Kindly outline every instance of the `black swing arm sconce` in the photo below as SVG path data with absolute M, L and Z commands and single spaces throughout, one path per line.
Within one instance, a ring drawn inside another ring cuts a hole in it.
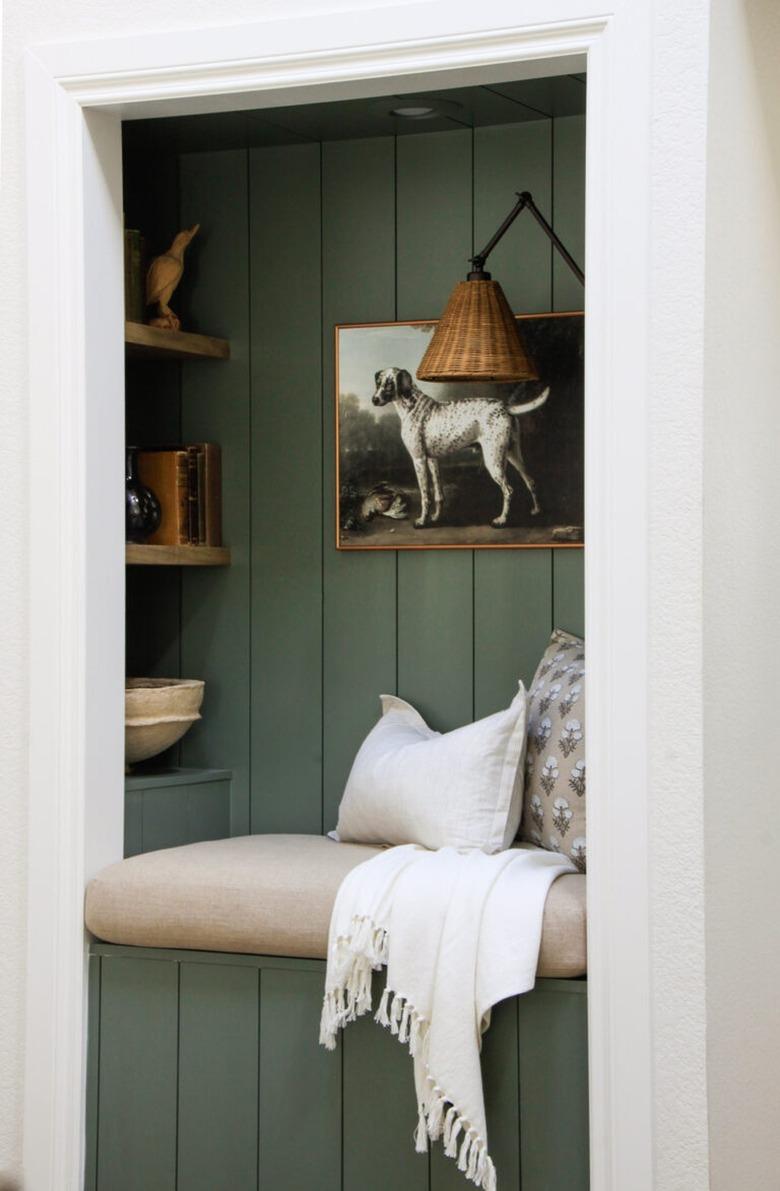
M 441 382 L 468 381 L 510 382 L 540 379 L 523 339 L 520 326 L 500 285 L 485 268 L 486 260 L 522 211 L 528 210 L 579 281 L 584 284 L 584 273 L 538 208 L 528 191 L 517 193 L 516 203 L 483 249 L 473 257 L 467 279 L 455 286 L 417 371 L 418 379 Z

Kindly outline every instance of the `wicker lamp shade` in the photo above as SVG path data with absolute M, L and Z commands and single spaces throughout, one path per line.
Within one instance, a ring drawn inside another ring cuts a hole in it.
M 518 324 L 499 283 L 491 279 L 475 280 L 459 282 L 453 291 L 428 348 L 417 370 L 419 380 L 446 382 L 451 381 L 478 381 L 511 382 L 538 379 L 538 374 L 521 338 Z

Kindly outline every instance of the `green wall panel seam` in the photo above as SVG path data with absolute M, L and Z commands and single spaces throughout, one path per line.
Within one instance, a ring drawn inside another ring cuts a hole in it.
M 321 624 L 320 655 L 320 685 L 321 689 L 320 728 L 321 744 L 320 791 L 321 833 L 326 834 L 325 818 L 326 782 L 325 753 L 326 658 L 325 641 L 326 619 L 326 551 L 328 547 L 326 518 L 327 500 L 325 485 L 329 483 L 323 459 L 320 472 L 321 502 L 320 516 L 321 528 L 321 547 L 320 570 L 322 596 L 320 608 Z M 325 206 L 324 183 L 324 147 L 320 141 L 319 152 L 319 221 L 320 225 L 319 284 L 321 323 L 321 344 L 326 332 L 324 323 L 325 309 L 325 235 L 324 218 Z M 324 445 L 327 435 L 326 421 L 328 399 L 322 346 L 320 349 L 322 363 L 320 383 L 321 421 L 321 461 L 324 454 Z
M 393 231 L 394 253 L 394 320 L 398 322 L 398 245 L 399 241 L 398 230 L 398 138 L 396 134 L 393 138 L 393 216 L 394 222 Z
M 345 1124 L 344 1101 L 344 1060 L 345 1046 L 340 1038 L 338 1045 L 340 1068 L 340 1183 L 341 1191 L 344 1191 L 345 1169 Z
M 472 590 L 471 607 L 471 629 L 472 641 L 471 682 L 472 694 L 471 717 L 473 723 L 476 719 L 477 683 L 477 610 L 476 575 L 476 551 L 471 551 L 471 586 Z M 470 142 L 470 177 L 471 185 L 470 189 L 471 213 L 471 249 L 472 255 L 477 251 L 475 244 L 476 191 L 475 150 L 475 132 L 472 124 Z
M 555 133 L 556 125 L 554 117 L 550 122 L 550 185 L 551 223 L 554 230 L 556 219 L 555 163 Z M 550 252 L 550 310 L 555 311 L 555 272 L 554 267 L 555 249 L 551 240 L 549 248 Z
M 476 718 L 476 550 L 472 550 L 472 724 Z
M 471 247 L 472 258 L 477 251 L 476 244 L 476 188 L 475 149 L 475 128 L 472 124 L 470 141 L 471 157 L 470 167 L 471 171 Z
M 518 99 L 512 95 L 506 95 L 498 89 L 500 84 L 494 87 L 483 85 L 482 89 L 500 96 L 504 99 L 508 100 L 520 108 L 527 112 L 532 112 L 538 117 L 545 119 L 550 119 L 550 113 L 539 108 L 533 106 Z
M 253 615 L 258 620 L 252 646 L 253 831 L 322 830 L 322 685 L 316 668 L 322 665 L 322 510 L 322 413 L 316 397 L 322 382 L 322 306 L 314 272 L 321 252 L 320 145 L 309 144 L 251 152 L 252 308 L 253 493 L 252 497 Z M 296 717 L 302 731 L 292 733 Z
M 521 1066 L 518 1052 L 517 1059 L 517 1093 L 518 1097 L 517 1130 L 519 1185 L 518 1191 L 522 1191 L 523 1183 L 523 1160 L 522 1137 L 522 1089 Z M 515 1020 L 515 1032 L 519 1049 L 520 1027 L 520 997 L 516 997 L 514 1010 Z
M 261 1150 L 262 1142 L 260 1118 L 261 1092 L 262 1052 L 261 1046 L 262 1030 L 262 968 L 257 968 L 257 1046 L 258 1050 L 257 1073 L 257 1106 L 258 1120 L 256 1150 L 256 1182 L 259 1191 L 260 1187 L 261 1167 Z
M 394 202 L 393 206 L 394 224 L 393 231 L 394 297 L 393 301 L 394 311 L 394 320 L 398 322 L 399 296 L 399 272 L 398 267 L 399 245 L 398 220 L 398 135 L 393 137 L 393 186 Z M 394 557 L 394 564 L 393 571 L 395 587 L 395 683 L 394 692 L 397 696 L 399 690 L 399 639 L 400 629 L 399 622 L 400 552 L 396 551 Z
M 181 1006 L 181 983 L 182 967 L 181 962 L 177 962 L 177 1018 L 176 1073 L 175 1122 L 174 1169 L 174 1186 L 178 1191 L 179 1175 L 180 1112 L 181 1042 L 181 1025 L 182 1021 Z
M 90 957 L 97 965 L 96 991 L 96 1004 L 92 1005 L 88 1014 L 89 1028 L 95 1030 L 95 1038 L 88 1038 L 88 1045 L 94 1046 L 95 1061 L 93 1074 L 95 1085 L 90 1094 L 94 1108 L 94 1137 L 89 1140 L 92 1151 L 92 1167 L 93 1181 L 86 1191 L 98 1191 L 99 1186 L 100 1134 L 100 1090 L 102 1007 L 101 1003 L 102 991 L 102 957 Z
M 250 735 L 251 696 L 248 657 L 252 624 L 248 546 L 251 535 L 247 494 L 249 462 L 246 428 L 249 415 L 249 393 L 247 316 L 250 302 L 247 243 L 247 152 L 239 148 L 220 152 L 182 152 L 179 157 L 181 227 L 198 219 L 202 226 L 191 265 L 185 272 L 183 302 L 190 302 L 195 329 L 224 335 L 232 341 L 231 359 L 223 362 L 196 362 L 182 365 L 181 437 L 186 441 L 211 440 L 221 444 L 223 455 L 223 509 L 226 540 L 233 548 L 233 566 L 223 571 L 182 571 L 182 670 L 207 679 L 203 722 L 182 741 L 181 754 L 195 764 L 232 769 L 233 782 L 229 795 L 229 835 L 249 831 Z
M 396 550 L 394 561 L 395 603 L 395 681 L 394 694 L 398 695 L 399 691 L 399 650 L 398 646 L 400 629 L 399 624 L 399 595 L 400 581 L 399 577 L 400 567 L 399 563 L 400 557 L 400 552 Z
M 245 152 L 247 276 L 247 369 L 249 388 L 248 415 L 248 427 L 250 458 L 248 473 L 248 530 L 249 534 L 248 553 L 248 594 L 250 614 L 247 637 L 250 661 L 247 678 L 248 698 L 246 711 L 247 721 L 247 760 L 248 782 L 246 792 L 248 807 L 247 823 L 250 835 L 253 831 L 253 733 L 254 668 L 251 663 L 254 653 L 254 558 L 252 550 L 254 494 L 251 452 L 253 440 L 253 413 L 252 390 L 253 365 L 252 272 L 251 233 L 252 208 L 251 197 L 251 160 L 249 148 Z M 232 796 L 231 792 L 231 832 L 232 828 Z
M 95 1137 L 94 1141 L 95 1151 L 95 1187 L 99 1187 L 98 1169 L 100 1149 L 99 1145 L 100 1129 L 100 1097 L 101 1075 L 101 1042 L 102 1020 L 101 1006 L 102 1000 L 102 985 L 103 965 L 101 956 L 98 961 L 99 965 L 97 1018 L 98 1018 L 96 1043 L 97 1049 L 97 1084 L 95 1092 Z
M 178 655 L 177 676 L 182 677 L 183 654 L 182 631 L 184 620 L 183 585 L 183 573 L 181 568 L 176 568 L 176 591 L 179 631 L 177 637 L 177 651 Z M 183 377 L 183 367 L 180 361 L 176 366 L 176 379 L 178 403 L 178 440 L 183 443 L 184 426 L 183 401 L 184 394 Z M 182 197 L 181 156 L 179 155 L 176 160 L 175 176 L 176 192 L 176 207 L 181 219 Z M 180 742 L 175 745 L 174 752 L 177 763 L 181 763 L 182 746 Z

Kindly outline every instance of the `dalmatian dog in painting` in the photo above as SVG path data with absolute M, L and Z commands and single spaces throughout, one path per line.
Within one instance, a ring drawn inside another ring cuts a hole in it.
M 392 402 L 400 418 L 402 440 L 412 459 L 421 496 L 421 513 L 414 526 L 422 528 L 438 522 L 442 514 L 443 498 L 439 468 L 440 458 L 476 443 L 480 444 L 485 468 L 500 490 L 503 500 L 501 512 L 491 523 L 496 527 L 506 526 L 513 489 L 506 479 L 507 463 L 511 463 L 526 485 L 532 501 L 532 515 L 540 512 L 535 483 L 525 465 L 513 419 L 541 407 L 549 396 L 549 387 L 534 399 L 522 405 L 508 405 L 496 398 L 470 398 L 439 402 L 422 392 L 406 369 L 391 367 L 375 373 L 376 388 L 372 400 L 375 406 L 384 406 Z M 433 492 L 433 509 L 430 508 L 429 476 Z

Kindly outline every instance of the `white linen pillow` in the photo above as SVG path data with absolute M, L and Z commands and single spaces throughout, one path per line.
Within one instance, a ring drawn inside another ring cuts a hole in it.
M 523 767 L 526 742 L 526 692 L 521 682 L 510 708 L 445 734 L 432 730 L 411 704 L 393 695 L 381 695 L 382 717 L 367 736 L 355 758 L 341 802 L 335 838 L 345 842 L 397 844 L 416 843 L 433 850 L 445 846 L 478 848 L 490 854 L 509 847 L 517 832 L 522 811 Z

